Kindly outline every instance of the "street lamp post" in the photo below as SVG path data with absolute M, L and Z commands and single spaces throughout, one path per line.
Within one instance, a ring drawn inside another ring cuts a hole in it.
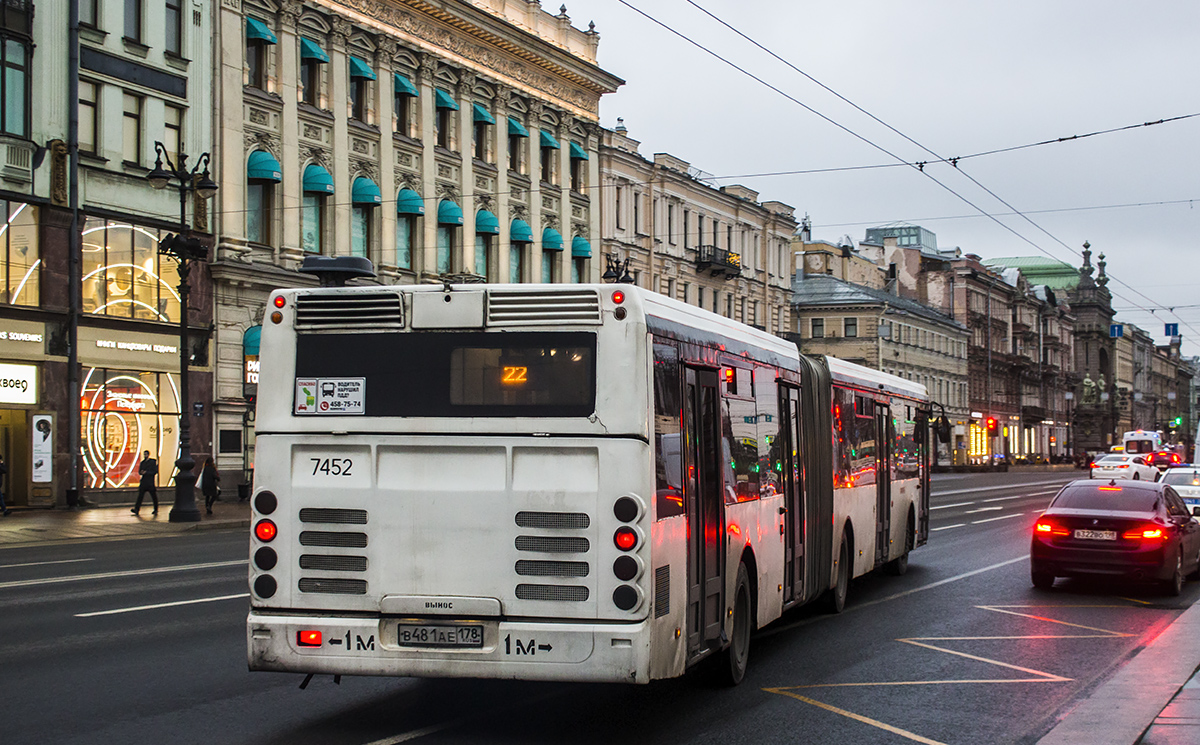
M 187 196 L 194 191 L 202 199 L 210 199 L 217 191 L 217 184 L 210 179 L 208 168 L 211 156 L 206 152 L 200 155 L 192 169 L 187 168 L 187 155 L 181 152 L 177 154 L 178 164 L 173 163 L 162 143 L 155 141 L 155 150 L 157 155 L 155 167 L 146 178 L 155 189 L 162 189 L 170 185 L 178 188 L 180 201 L 180 234 L 169 234 L 159 242 L 159 254 L 174 258 L 178 263 L 180 306 L 180 387 L 179 456 L 176 463 L 174 504 L 169 514 L 169 522 L 195 522 L 201 519 L 194 495 L 196 476 L 193 472 L 195 464 L 190 447 L 189 394 L 189 374 L 190 352 L 188 319 L 189 297 L 189 273 L 193 264 L 207 259 L 207 247 L 197 239 L 192 238 L 186 212 Z

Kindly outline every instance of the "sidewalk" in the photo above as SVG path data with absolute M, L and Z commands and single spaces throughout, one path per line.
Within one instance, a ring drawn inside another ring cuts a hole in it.
M 238 502 L 236 495 L 230 500 L 222 500 L 214 504 L 214 515 L 204 514 L 204 502 L 197 491 L 201 522 L 171 523 L 169 517 L 173 495 L 160 492 L 160 508 L 157 516 L 151 516 L 152 506 L 144 504 L 138 516 L 131 514 L 132 503 L 70 510 L 66 509 L 14 508 L 9 516 L 0 518 L 0 549 L 18 546 L 42 545 L 65 541 L 119 539 L 155 536 L 201 530 L 224 529 L 248 529 L 250 522 L 250 502 Z
M 1194 745 L 1200 742 L 1200 602 L 1189 608 L 1108 680 L 1075 706 L 1060 723 L 1039 741 L 1039 745 Z

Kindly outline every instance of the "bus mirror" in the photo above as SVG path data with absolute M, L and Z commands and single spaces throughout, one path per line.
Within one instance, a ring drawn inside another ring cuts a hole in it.
M 935 426 L 935 430 L 938 440 L 944 444 L 950 443 L 951 439 L 951 431 L 950 424 L 946 416 L 942 415 L 936 421 Z

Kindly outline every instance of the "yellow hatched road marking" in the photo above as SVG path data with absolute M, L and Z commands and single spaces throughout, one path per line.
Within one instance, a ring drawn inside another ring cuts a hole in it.
M 891 725 L 821 702 L 793 693 L 786 689 L 780 688 L 766 688 L 765 691 L 791 697 L 801 701 L 892 733 L 913 741 L 930 745 L 944 745 L 943 743 L 916 734 Z

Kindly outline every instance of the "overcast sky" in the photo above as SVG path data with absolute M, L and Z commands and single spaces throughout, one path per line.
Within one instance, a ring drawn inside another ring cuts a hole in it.
M 814 237 L 834 241 L 845 234 L 860 242 L 867 227 L 903 221 L 935 231 L 940 248 L 955 247 L 987 257 L 1049 255 L 1077 266 L 1083 241 L 1107 257 L 1119 319 L 1142 327 L 1164 344 L 1163 321 L 1180 321 L 1185 354 L 1200 355 L 1200 258 L 1196 247 L 1200 226 L 1200 117 L 1006 153 L 926 166 L 926 172 L 1015 231 L 1010 232 L 919 171 L 907 166 L 752 178 L 745 174 L 892 164 L 898 160 L 838 127 L 838 123 L 908 162 L 935 160 L 929 153 L 844 103 L 683 0 L 627 0 L 631 4 L 835 121 L 826 121 L 614 0 L 567 0 L 567 12 L 580 29 L 593 20 L 601 36 L 600 65 L 628 82 L 601 102 L 602 125 L 611 128 L 621 116 L 645 158 L 666 151 L 719 178 L 721 184 L 741 183 L 760 192 L 760 200 L 780 200 L 811 216 Z M 1009 0 L 985 3 L 956 0 L 826 0 L 819 2 L 772 0 L 694 0 L 700 6 L 921 145 L 946 158 L 1200 113 L 1200 1 L 1174 0 L 1136 3 L 1113 0 Z M 555 13 L 563 0 L 542 0 L 546 9 Z M 1028 216 L 1036 225 L 1011 212 L 997 196 Z

